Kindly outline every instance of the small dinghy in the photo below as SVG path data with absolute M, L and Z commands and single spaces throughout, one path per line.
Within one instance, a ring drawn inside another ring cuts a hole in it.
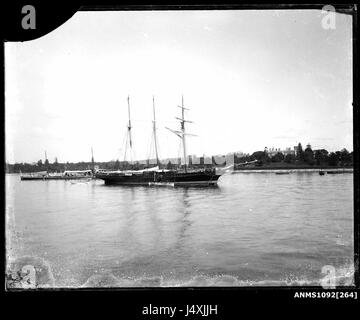
M 166 182 L 149 182 L 148 185 L 151 186 L 155 186 L 170 187 L 174 187 L 175 185 L 174 183 Z

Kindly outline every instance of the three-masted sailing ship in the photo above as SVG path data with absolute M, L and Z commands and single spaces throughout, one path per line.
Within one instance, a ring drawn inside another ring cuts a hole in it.
M 186 143 L 186 138 L 187 134 L 185 128 L 185 123 L 190 121 L 185 119 L 185 110 L 189 110 L 184 107 L 183 97 L 182 97 L 182 105 L 177 107 L 181 108 L 181 118 L 176 117 L 176 119 L 180 121 L 180 130 L 167 129 L 179 137 L 182 141 L 183 156 L 184 160 L 184 165 L 176 169 L 160 169 L 159 166 L 160 162 L 158 152 L 156 129 L 155 107 L 154 98 L 153 96 L 153 136 L 155 149 L 155 153 L 157 166 L 141 170 L 122 170 L 106 172 L 106 171 L 97 172 L 96 177 L 105 181 L 105 184 L 132 185 L 145 185 L 154 186 L 159 185 L 182 186 L 212 186 L 216 185 L 218 180 L 221 175 L 217 173 L 215 168 L 193 169 L 189 168 L 187 164 Z M 129 117 L 127 129 L 127 136 L 130 148 L 132 148 L 130 109 L 129 96 L 128 99 L 128 111 Z

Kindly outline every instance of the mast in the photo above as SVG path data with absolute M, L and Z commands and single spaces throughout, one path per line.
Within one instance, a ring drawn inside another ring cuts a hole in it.
M 47 156 L 47 152 L 45 149 L 45 161 L 44 164 L 47 171 L 48 169 L 48 161 Z
M 184 107 L 184 103 L 183 94 L 182 97 L 182 105 L 177 107 L 182 108 L 181 118 L 175 117 L 178 120 L 180 120 L 181 127 L 181 131 L 172 130 L 172 129 L 166 127 L 166 129 L 167 129 L 175 134 L 180 138 L 182 139 L 183 152 L 184 162 L 184 168 L 186 173 L 187 171 L 187 160 L 186 145 L 186 141 L 185 136 L 188 135 L 194 135 L 186 133 L 185 127 L 185 123 L 188 122 L 188 123 L 192 123 L 192 121 L 188 120 L 185 119 L 185 110 L 190 110 Z
M 130 157 L 131 159 L 132 142 L 131 130 L 132 128 L 131 122 L 130 109 L 129 96 L 127 97 L 128 109 L 128 119 L 127 132 L 127 136 L 124 157 L 124 162 L 126 161 L 127 145 L 129 141 L 130 151 Z
M 159 165 L 159 158 L 158 153 L 157 142 L 156 125 L 156 121 L 155 108 L 154 95 L 153 98 L 153 132 L 155 148 L 155 152 L 157 165 Z
M 129 140 L 130 148 L 132 148 L 132 144 L 131 131 L 132 126 L 131 125 L 130 110 L 129 95 L 127 99 L 128 103 L 128 128 Z
M 94 162 L 93 149 L 91 146 L 91 157 L 92 155 L 91 159 L 92 165 L 92 170 L 94 170 L 95 169 L 94 164 Z
M 185 126 L 184 109 L 184 103 L 183 94 L 182 96 L 182 103 L 181 107 L 182 111 L 182 117 L 180 121 L 181 123 L 182 138 L 183 146 L 184 166 L 185 172 L 187 171 L 187 160 L 186 147 L 185 130 Z

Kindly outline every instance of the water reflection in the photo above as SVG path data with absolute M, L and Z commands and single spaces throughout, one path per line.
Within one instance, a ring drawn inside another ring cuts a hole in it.
M 179 239 L 177 243 L 177 247 L 181 247 L 185 238 L 185 234 L 187 229 L 191 226 L 191 222 L 189 219 L 190 214 L 191 214 L 189 190 L 188 188 L 187 188 L 183 190 L 182 195 L 182 202 L 183 206 L 182 209 L 183 213 L 180 219 L 179 220 L 180 222 Z

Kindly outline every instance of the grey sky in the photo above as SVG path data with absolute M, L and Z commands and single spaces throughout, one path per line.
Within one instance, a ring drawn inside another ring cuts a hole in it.
M 163 127 L 167 126 L 177 129 L 179 125 L 174 118 L 181 111 L 176 106 L 181 103 L 181 93 L 190 111 L 186 114 L 195 124 L 188 124 L 188 131 L 198 135 L 188 138 L 188 154 L 220 154 L 234 151 L 253 152 L 268 147 L 291 147 L 300 142 L 333 151 L 344 147 L 352 151 L 352 22 L 350 16 L 336 14 L 336 29 L 324 30 L 321 23 L 323 13 L 314 10 L 298 11 L 147 11 L 125 12 L 78 12 L 67 22 L 46 36 L 29 42 L 5 44 L 6 110 L 6 159 L 10 162 L 32 162 L 44 157 L 45 149 L 51 162 L 55 156 L 61 161 L 89 161 L 91 145 L 99 162 L 123 157 L 122 150 L 127 118 L 127 94 L 131 97 L 135 157 L 141 159 L 148 158 L 150 148 L 152 109 L 152 95 L 155 95 L 158 120 L 158 132 L 161 157 L 179 156 L 179 139 Z

